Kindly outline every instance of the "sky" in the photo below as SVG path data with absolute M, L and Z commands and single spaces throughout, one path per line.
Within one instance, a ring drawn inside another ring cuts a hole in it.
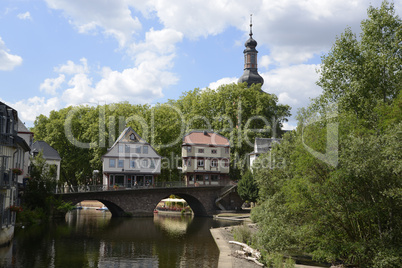
M 293 129 L 297 124 L 295 117 L 299 108 L 308 106 L 311 98 L 317 97 L 322 91 L 315 83 L 318 79 L 321 56 L 327 54 L 338 36 L 349 26 L 358 36 L 360 29 L 360 22 L 367 17 L 367 8 L 371 5 L 378 8 L 382 3 L 378 0 L 206 0 L 0 0 L 0 100 L 18 111 L 19 117 L 28 127 L 32 127 L 36 116 L 43 114 L 48 116 L 50 111 L 64 108 L 70 105 L 93 105 L 127 101 L 132 104 L 150 104 L 163 103 L 170 99 L 178 99 L 184 92 L 199 88 L 216 88 L 220 85 L 236 82 L 243 73 L 243 56 L 244 44 L 249 36 L 250 13 L 253 19 L 253 37 L 258 43 L 258 70 L 265 82 L 262 89 L 277 96 L 279 103 L 290 105 L 292 114 L 283 129 Z M 402 3 L 395 2 L 396 13 L 401 17 Z

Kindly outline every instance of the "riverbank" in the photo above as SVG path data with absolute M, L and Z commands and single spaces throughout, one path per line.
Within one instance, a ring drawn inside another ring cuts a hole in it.
M 231 227 L 226 227 L 211 229 L 210 231 L 219 249 L 220 253 L 219 257 L 218 268 L 262 268 L 255 263 L 242 258 L 235 257 L 235 251 L 240 249 L 240 246 L 232 244 L 229 244 L 229 241 L 234 241 L 233 231 L 236 226 L 229 226 Z M 224 220 L 230 220 L 242 222 L 242 223 L 251 224 L 250 216 L 249 211 L 245 213 L 225 213 L 219 214 L 214 217 L 215 219 Z
M 210 232 L 214 239 L 219 249 L 220 253 L 219 257 L 218 268 L 260 268 L 262 267 L 253 262 L 236 256 L 235 250 L 241 250 L 241 247 L 237 245 L 228 243 L 235 240 L 233 235 L 235 227 L 236 229 L 239 226 L 231 226 L 229 227 L 224 227 L 220 228 L 210 229 Z M 223 213 L 215 216 L 214 218 L 219 219 L 238 221 L 248 224 L 251 229 L 255 229 L 257 228 L 250 219 L 249 213 Z M 313 266 L 297 264 L 294 266 L 297 268 L 326 268 L 321 266 Z

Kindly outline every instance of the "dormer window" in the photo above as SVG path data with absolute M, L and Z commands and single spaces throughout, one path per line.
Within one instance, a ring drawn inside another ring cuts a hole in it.
M 132 141 L 136 141 L 136 136 L 132 133 L 130 136 L 130 140 Z

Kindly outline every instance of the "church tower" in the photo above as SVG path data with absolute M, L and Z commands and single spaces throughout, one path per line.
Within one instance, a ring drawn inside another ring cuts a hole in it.
M 245 45 L 246 49 L 243 51 L 244 55 L 244 71 L 243 75 L 239 78 L 238 83 L 248 82 L 247 83 L 248 87 L 249 87 L 253 84 L 258 84 L 259 82 L 262 86 L 264 82 L 264 79 L 259 75 L 257 67 L 257 55 L 258 51 L 255 49 L 257 45 L 257 43 L 252 37 L 253 33 L 252 32 L 252 14 L 250 17 L 250 32 L 249 34 L 250 38 L 246 41 Z

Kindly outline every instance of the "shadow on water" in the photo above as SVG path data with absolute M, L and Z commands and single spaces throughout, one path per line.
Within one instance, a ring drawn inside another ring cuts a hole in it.
M 210 218 L 195 218 L 190 215 L 184 216 L 157 215 L 153 218 L 122 218 L 112 219 L 109 212 L 90 210 L 78 210 L 67 214 L 65 221 L 57 221 L 37 226 L 16 230 L 15 237 L 10 247 L 0 252 L 0 267 L 122 267 L 217 267 L 219 251 L 208 229 L 212 228 L 233 225 L 233 222 L 216 221 Z

